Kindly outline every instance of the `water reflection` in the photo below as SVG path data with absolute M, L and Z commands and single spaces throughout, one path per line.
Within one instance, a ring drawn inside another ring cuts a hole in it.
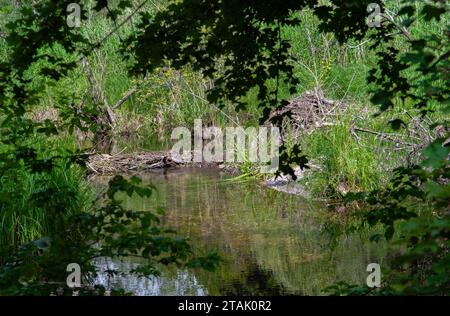
M 228 176 L 210 169 L 179 169 L 166 174 L 158 173 L 143 176 L 144 180 L 156 185 L 159 193 L 151 199 L 125 199 L 126 206 L 136 210 L 147 210 L 161 204 L 166 210 L 166 215 L 163 219 L 164 224 L 178 230 L 182 235 L 190 237 L 197 249 L 217 249 L 225 261 L 217 272 L 211 273 L 203 271 L 165 271 L 161 277 L 138 280 L 132 277 L 123 277 L 120 281 L 124 287 L 138 295 L 274 295 L 295 294 L 310 295 L 321 294 L 323 289 L 337 280 L 343 280 L 358 284 L 365 282 L 367 264 L 371 262 L 383 263 L 384 246 L 367 243 L 367 236 L 355 234 L 341 239 L 332 248 L 330 236 L 325 233 L 324 215 L 327 211 L 319 204 L 295 196 L 269 189 L 256 182 L 233 183 L 227 180 Z M 126 265 L 131 263 L 127 262 L 120 269 L 128 269 Z
M 158 296 L 162 295 L 181 296 L 202 296 L 207 295 L 207 291 L 200 283 L 197 277 L 191 271 L 183 270 L 179 270 L 172 274 L 168 275 L 144 277 L 139 277 L 130 273 L 134 269 L 139 265 L 130 261 L 120 260 L 116 260 L 108 258 L 100 258 L 95 263 L 99 270 L 98 276 L 95 280 L 96 284 L 103 285 L 106 289 L 117 288 L 122 288 L 129 292 L 139 296 Z M 112 270 L 122 271 L 119 275 L 112 276 L 107 273 Z

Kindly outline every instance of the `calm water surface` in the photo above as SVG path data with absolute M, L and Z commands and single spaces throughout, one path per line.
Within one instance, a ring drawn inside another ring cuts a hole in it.
M 256 181 L 236 183 L 229 180 L 230 176 L 211 169 L 188 168 L 174 170 L 166 174 L 160 173 L 141 175 L 145 182 L 154 184 L 158 190 L 157 196 L 151 199 L 125 199 L 127 207 L 137 210 L 152 210 L 157 205 L 163 206 L 166 212 L 163 222 L 191 239 L 194 246 L 199 250 L 216 249 L 225 261 L 216 272 L 178 270 L 174 269 L 164 271 L 160 277 L 138 278 L 125 273 L 138 264 L 132 261 L 104 259 L 97 261 L 102 269 L 118 268 L 126 274 L 110 278 L 103 272 L 98 278 L 105 286 L 118 285 L 138 295 L 280 295 L 291 294 L 310 295 L 321 294 L 323 289 L 339 279 L 362 285 L 367 277 L 366 266 L 372 262 L 383 263 L 384 247 L 367 243 L 368 236 L 357 234 L 340 239 L 334 244 L 325 220 L 330 214 L 322 204 L 267 188 Z M 98 178 L 98 182 L 103 183 L 105 179 Z

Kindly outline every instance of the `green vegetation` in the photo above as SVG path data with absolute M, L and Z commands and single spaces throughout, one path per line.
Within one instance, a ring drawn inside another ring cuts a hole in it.
M 164 211 L 157 206 L 145 212 L 137 212 L 124 208 L 116 195 L 123 191 L 129 196 L 149 197 L 153 192 L 153 187 L 140 185 L 140 179 L 135 177 L 128 179 L 118 176 L 111 179 L 106 191 L 102 192 L 94 199 L 93 191 L 86 180 L 86 161 L 89 154 L 83 153 L 89 146 L 89 141 L 102 142 L 113 119 L 105 120 L 105 111 L 98 106 L 99 101 L 106 107 L 107 101 L 98 86 L 98 78 L 89 73 L 88 80 L 93 94 L 82 110 L 74 104 L 81 101 L 76 94 L 86 86 L 86 81 L 77 81 L 80 69 L 73 65 L 74 54 L 68 52 L 75 42 L 82 45 L 81 37 L 76 37 L 65 44 L 54 42 L 48 32 L 48 23 L 52 24 L 53 3 L 19 3 L 11 2 L 1 8 L 8 26 L 2 25 L 8 33 L 1 47 L 2 58 L 0 68 L 1 135 L 0 154 L 0 202 L 1 219 L 0 270 L 0 295 L 72 295 L 73 291 L 64 281 L 67 276 L 66 268 L 69 263 L 78 263 L 83 277 L 83 286 L 77 290 L 79 295 L 103 295 L 106 289 L 94 282 L 98 272 L 94 259 L 102 257 L 124 258 L 129 257 L 140 257 L 143 261 L 132 273 L 142 276 L 158 274 L 162 266 L 172 265 L 183 268 L 214 270 L 221 258 L 214 252 L 195 256 L 188 239 L 178 236 L 176 232 L 161 225 L 159 220 Z M 22 47 L 24 40 L 14 41 L 29 31 L 39 33 L 28 47 Z M 39 21 L 47 26 L 35 28 L 33 13 L 35 8 L 42 13 Z M 88 140 L 75 138 L 78 134 L 83 132 L 94 136 Z M 127 294 L 121 289 L 112 288 L 112 294 Z M 28 58 L 28 52 L 37 59 Z
M 61 158 L 57 163 L 59 167 L 53 169 L 46 173 L 35 173 L 28 169 L 25 165 L 19 164 L 10 169 L 4 163 L 0 180 L 2 189 L 1 220 L 1 232 L 0 236 L 2 245 L 12 245 L 16 246 L 33 241 L 54 231 L 54 225 L 60 215 L 63 218 L 86 210 L 93 197 L 92 191 L 83 177 L 85 172 L 78 166 L 71 166 L 65 168 L 68 162 Z M 30 143 L 35 144 L 42 160 L 50 159 L 54 155 L 59 155 L 63 153 L 65 148 L 74 148 L 74 142 L 63 137 L 51 140 L 36 136 L 31 138 Z M 1 154 L 8 155 L 8 146 L 2 146 Z M 45 200 L 50 195 L 51 199 Z
M 66 22 L 68 1 L 2 1 L 0 5 L 0 213 L 1 224 L 0 294 L 51 294 L 58 288 L 67 262 L 81 262 L 88 277 L 95 275 L 96 268 L 88 258 L 140 256 L 147 261 L 136 272 L 146 275 L 158 274 L 158 264 L 213 270 L 220 259 L 215 253 L 195 255 L 187 239 L 174 237 L 173 232 L 161 226 L 158 213 L 127 211 L 114 194 L 123 190 L 127 195 L 152 196 L 154 187 L 141 187 L 139 179 L 113 178 L 99 205 L 86 178 L 86 164 L 89 154 L 96 152 L 118 153 L 169 148 L 170 132 L 177 126 L 192 126 L 194 119 L 202 119 L 206 126 L 249 126 L 271 124 L 282 127 L 283 139 L 280 150 L 280 168 L 274 175 L 289 174 L 296 181 L 295 170 L 315 166 L 300 182 L 315 195 L 345 203 L 348 208 L 336 223 L 338 232 L 375 231 L 370 241 L 386 240 L 392 248 L 393 265 L 387 270 L 389 281 L 377 290 L 341 282 L 330 288 L 333 294 L 447 294 L 450 286 L 449 255 L 449 103 L 449 7 L 446 2 L 435 0 L 424 3 L 410 0 L 377 1 L 383 13 L 381 27 L 367 27 L 367 4 L 374 1 L 325 1 L 204 1 L 144 1 L 140 4 L 125 0 L 100 1 L 82 0 L 81 28 L 70 28 Z M 269 247 L 257 255 L 270 263 L 277 279 L 302 279 L 298 276 L 285 276 L 278 268 L 285 263 Z M 299 102 L 300 118 L 284 110 L 312 90 L 316 104 Z M 247 160 L 239 166 L 243 177 L 261 179 L 254 165 Z M 248 218 L 241 214 L 250 227 L 268 213 Z M 334 226 L 334 222 L 326 217 L 324 225 Z M 95 294 L 94 288 L 86 288 L 86 294 Z M 282 227 L 273 236 L 282 235 Z M 297 249 L 288 256 L 298 256 Z
M 86 210 L 86 204 L 88 204 L 91 198 L 89 193 L 89 189 L 80 174 L 82 172 L 74 167 L 67 169 L 58 168 L 47 174 L 33 174 L 24 170 L 13 170 L 14 175 L 3 175 L 1 179 L 2 190 L 3 196 L 1 212 L 1 245 L 18 245 L 30 242 L 48 234 L 55 228 L 54 223 L 58 220 L 54 216 L 60 216 L 64 217 L 69 216 L 81 211 Z M 51 195 L 52 199 L 48 201 L 41 201 L 43 196 L 47 197 Z
M 305 182 L 306 185 L 311 185 L 311 189 L 315 189 L 318 194 L 324 194 L 331 197 L 339 198 L 349 191 L 357 191 L 361 190 L 366 191 L 377 188 L 382 182 L 383 172 L 380 172 L 379 164 L 380 160 L 375 150 L 377 145 L 375 138 L 363 139 L 357 139 L 350 133 L 351 129 L 351 122 L 341 119 L 335 126 L 325 129 L 316 132 L 307 139 L 304 144 L 310 157 L 315 157 L 320 165 L 320 169 L 310 176 L 310 180 Z

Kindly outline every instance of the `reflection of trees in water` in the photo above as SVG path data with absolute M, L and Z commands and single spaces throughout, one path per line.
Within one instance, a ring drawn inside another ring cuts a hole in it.
M 271 296 L 290 294 L 274 277 L 272 272 L 261 269 L 257 263 L 247 265 L 245 272 L 240 275 L 240 277 L 224 283 L 218 287 L 218 292 L 223 295 L 240 296 L 256 295 Z M 294 294 L 300 294 L 299 292 Z
M 325 248 L 319 239 L 309 239 L 310 243 L 297 240 L 285 239 L 276 243 L 265 242 L 266 247 L 253 247 L 258 264 L 271 271 L 275 280 L 284 286 L 287 292 L 293 293 L 298 292 L 310 295 L 315 295 L 320 294 L 323 289 L 332 284 L 337 280 L 343 280 L 356 284 L 361 284 L 365 281 L 367 264 L 374 261 L 372 256 L 377 255 L 375 249 L 368 249 L 365 244 L 357 238 L 351 237 L 347 241 L 343 241 L 335 248 Z
M 197 278 L 208 290 L 208 294 L 250 295 L 315 294 L 338 279 L 362 283 L 366 274 L 365 269 L 373 253 L 366 247 L 358 236 L 339 241 L 334 249 L 330 243 L 330 239 L 323 232 L 321 214 L 321 206 L 298 197 L 268 189 L 254 183 L 233 184 L 221 181 L 218 173 L 207 170 L 179 170 L 164 176 L 153 175 L 150 181 L 158 187 L 158 195 L 151 202 L 134 199 L 128 201 L 133 209 L 144 209 L 150 205 L 155 205 L 157 201 L 165 206 L 166 216 L 162 219 L 165 225 L 175 228 L 180 234 L 189 236 L 198 249 L 217 249 L 225 260 L 216 272 L 194 271 Z
M 96 283 L 104 286 L 108 289 L 112 287 L 122 288 L 129 292 L 131 292 L 135 295 L 142 296 L 173 295 L 171 296 L 187 296 L 191 295 L 202 296 L 207 294 L 206 290 L 199 282 L 197 278 L 192 272 L 185 270 L 178 270 L 175 272 L 164 271 L 160 277 L 153 276 L 147 277 L 139 277 L 130 273 L 131 270 L 137 267 L 137 263 L 119 260 L 113 260 L 109 258 L 99 258 L 95 263 L 100 271 L 96 279 Z M 119 269 L 119 274 L 112 276 L 108 275 L 107 270 Z

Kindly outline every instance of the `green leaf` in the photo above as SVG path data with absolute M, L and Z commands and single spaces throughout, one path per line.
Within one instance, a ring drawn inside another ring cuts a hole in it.
M 430 4 L 425 4 L 422 10 L 422 13 L 424 16 L 425 21 L 429 21 L 433 19 L 433 18 L 439 21 L 441 17 L 441 15 L 445 13 L 446 12 L 445 8 L 441 8 Z
M 427 196 L 431 198 L 437 198 L 445 200 L 450 200 L 450 184 L 439 184 L 433 181 L 429 181 L 424 184 L 424 185 Z
M 422 163 L 423 166 L 428 167 L 438 168 L 440 166 L 444 163 L 446 163 L 446 159 L 447 160 L 449 155 L 450 149 L 449 147 L 444 147 L 440 142 L 436 141 L 435 141 L 424 149 L 422 153 L 426 158 Z

